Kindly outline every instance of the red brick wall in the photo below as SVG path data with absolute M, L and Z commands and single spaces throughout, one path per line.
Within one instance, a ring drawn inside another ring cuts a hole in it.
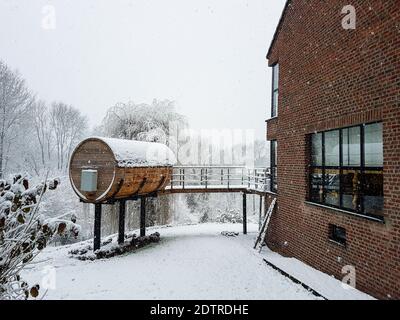
M 267 125 L 267 140 L 272 141 L 270 140 L 275 140 L 277 136 L 278 124 L 278 118 L 275 117 L 275 118 L 268 119 L 266 123 Z
M 379 298 L 400 298 L 400 0 L 353 1 L 349 0 L 309 1 L 293 0 L 288 8 L 276 41 L 269 57 L 269 66 L 279 61 L 280 73 L 279 121 L 276 136 L 278 143 L 278 209 L 272 218 L 268 238 L 268 245 L 283 254 L 293 256 L 339 279 L 343 278 L 341 271 L 344 265 L 356 266 L 357 287 Z M 332 129 L 376 120 L 382 121 L 384 130 L 384 164 L 385 224 L 314 206 L 306 203 L 308 184 L 307 177 L 308 165 L 307 134 L 317 131 Z M 346 228 L 348 245 L 345 249 L 327 240 L 329 222 Z M 341 12 L 344 5 L 354 5 L 357 13 L 356 30 L 344 30 L 341 23 L 343 16 Z

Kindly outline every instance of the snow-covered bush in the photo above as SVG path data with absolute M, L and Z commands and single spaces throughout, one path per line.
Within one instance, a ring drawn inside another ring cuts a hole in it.
M 71 256 L 83 261 L 88 260 L 102 259 L 107 258 L 111 258 L 115 256 L 135 251 L 148 245 L 154 243 L 158 243 L 160 240 L 160 234 L 156 232 L 150 235 L 137 237 L 136 234 L 125 235 L 125 240 L 123 244 L 118 244 L 115 237 L 111 237 L 102 242 L 101 248 L 93 252 L 93 248 L 91 244 L 87 245 L 73 249 L 69 253 Z
M 39 205 L 43 195 L 47 189 L 54 190 L 59 183 L 59 179 L 48 180 L 35 186 L 30 188 L 28 179 L 21 175 L 16 175 L 11 183 L 5 180 L 0 180 L 0 299 L 26 299 L 30 296 L 37 297 L 39 292 L 39 285 L 31 287 L 20 277 L 19 273 L 41 250 L 45 248 L 49 240 L 55 235 L 70 234 L 68 235 L 77 236 L 81 228 L 73 222 L 59 218 L 52 218 L 48 219 L 39 212 Z
M 219 214 L 215 220 L 216 222 L 223 223 L 242 223 L 243 221 L 243 219 L 240 212 L 236 209 L 232 209 L 224 211 L 217 209 L 217 210 Z

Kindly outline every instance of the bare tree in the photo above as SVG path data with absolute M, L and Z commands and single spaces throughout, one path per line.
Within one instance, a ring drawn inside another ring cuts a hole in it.
M 52 139 L 48 109 L 45 102 L 41 100 L 35 102 L 32 109 L 32 113 L 34 129 L 38 144 L 39 144 L 40 160 L 41 164 L 43 168 L 47 168 L 49 166 L 48 162 L 50 161 L 51 157 L 51 141 Z
M 4 62 L 0 61 L 0 178 L 2 178 L 4 174 L 4 166 L 7 154 L 13 141 L 18 133 L 18 126 L 26 115 L 28 110 L 34 102 L 34 98 L 28 89 L 23 78 L 19 74 L 17 71 L 12 71 Z
M 65 170 L 68 166 L 68 159 L 73 148 L 77 144 L 84 134 L 88 126 L 86 116 L 81 115 L 80 111 L 61 102 L 56 102 L 52 104 L 50 112 L 50 124 L 54 134 L 57 153 L 57 170 Z

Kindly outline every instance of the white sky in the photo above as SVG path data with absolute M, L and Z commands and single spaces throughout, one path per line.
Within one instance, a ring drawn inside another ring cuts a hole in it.
M 91 125 L 99 124 L 109 107 L 120 101 L 150 102 L 155 98 L 176 100 L 178 111 L 188 117 L 190 125 L 196 128 L 231 128 L 256 129 L 257 138 L 263 139 L 265 135 L 265 120 L 269 115 L 271 74 L 265 56 L 286 0 L 72 0 L 0 0 L 0 58 L 13 68 L 17 68 L 27 80 L 30 88 L 48 102 L 59 100 L 79 108 L 90 120 Z M 56 30 L 42 29 L 43 5 L 54 5 L 56 16 Z

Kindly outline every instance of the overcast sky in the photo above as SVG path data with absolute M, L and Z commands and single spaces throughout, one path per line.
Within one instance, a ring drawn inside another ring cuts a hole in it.
M 187 116 L 191 126 L 195 128 L 231 128 L 256 129 L 257 137 L 263 139 L 265 135 L 265 121 L 270 102 L 270 73 L 265 56 L 286 0 L 51 0 L 0 0 L 0 58 L 13 68 L 17 68 L 27 80 L 30 88 L 41 98 L 50 102 L 56 100 L 65 102 L 79 108 L 90 120 L 90 125 L 96 125 L 101 121 L 109 107 L 120 101 L 151 102 L 153 98 L 175 100 L 179 112 Z M 53 20 L 46 19 L 51 13 L 46 5 L 52 5 L 55 10 L 55 29 L 51 29 Z

